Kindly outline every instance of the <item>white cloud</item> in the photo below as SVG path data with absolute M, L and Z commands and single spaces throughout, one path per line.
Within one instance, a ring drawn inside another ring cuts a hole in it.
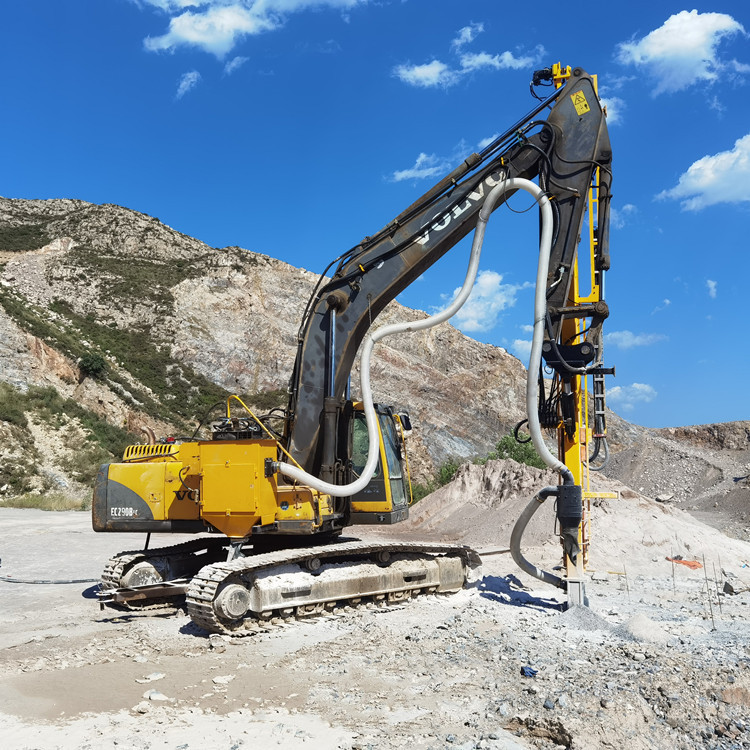
M 529 340 L 515 339 L 510 346 L 511 352 L 524 363 L 528 363 L 530 356 L 532 342 Z
M 201 76 L 198 71 L 191 71 L 186 73 L 181 77 L 176 94 L 176 99 L 180 99 L 191 90 L 199 83 Z
M 447 87 L 456 84 L 460 79 L 460 74 L 439 60 L 434 60 L 429 63 L 418 65 L 404 64 L 396 66 L 393 71 L 395 76 L 403 82 L 414 86 L 427 88 L 440 86 Z
M 601 101 L 602 107 L 606 109 L 607 122 L 610 126 L 620 123 L 622 120 L 622 113 L 626 107 L 625 102 L 621 97 L 611 96 L 602 96 Z
M 500 133 L 496 133 L 491 136 L 481 139 L 478 144 L 478 148 L 481 150 L 488 146 L 490 144 L 496 139 L 497 139 Z
M 469 26 L 461 28 L 450 44 L 452 51 L 458 55 L 458 64 L 453 66 L 437 59 L 421 65 L 403 64 L 396 66 L 392 73 L 406 84 L 421 87 L 446 87 L 454 85 L 473 72 L 484 69 L 500 70 L 532 68 L 546 52 L 540 44 L 530 53 L 518 56 L 508 50 L 494 55 L 483 51 L 474 53 L 463 52 L 464 46 L 472 42 L 484 29 L 483 25 L 474 23 Z
M 170 11 L 179 10 L 188 7 L 196 7 L 204 3 L 205 0 L 140 0 L 165 11 Z M 137 4 L 139 4 L 139 0 L 133 0 Z
M 170 51 L 181 45 L 196 46 L 221 58 L 233 48 L 239 39 L 247 35 L 252 35 L 272 30 L 278 26 L 278 22 L 271 18 L 255 16 L 250 9 L 240 4 L 229 6 L 212 6 L 199 13 L 186 12 L 171 19 L 168 33 L 158 37 L 147 37 L 144 42 L 146 49 L 153 51 Z
M 338 41 L 334 39 L 329 39 L 315 45 L 314 48 L 315 52 L 326 55 L 338 53 L 342 51 L 342 47 Z
M 394 182 L 409 180 L 427 179 L 442 176 L 466 158 L 470 150 L 468 144 L 462 140 L 454 147 L 451 156 L 442 156 L 434 154 L 427 154 L 423 152 L 419 154 L 413 166 L 405 169 L 395 171 L 387 179 Z
M 682 200 L 681 205 L 684 210 L 698 210 L 714 204 L 723 203 L 737 203 L 750 200 L 750 133 L 735 141 L 733 149 L 704 157 L 695 162 L 680 176 L 677 186 L 657 194 L 657 199 L 673 198 Z
M 641 346 L 647 346 L 667 340 L 667 336 L 660 334 L 649 334 L 645 333 L 635 334 L 628 330 L 616 331 L 605 334 L 604 338 L 606 343 L 623 350 Z
M 420 153 L 413 167 L 406 169 L 394 172 L 391 179 L 395 182 L 414 179 L 424 179 L 441 175 L 450 169 L 450 162 L 444 158 L 431 154 Z
M 662 303 L 653 309 L 651 313 L 652 315 L 656 313 L 660 312 L 668 308 L 671 304 L 671 299 L 665 298 Z
M 249 59 L 248 57 L 240 56 L 236 56 L 227 62 L 224 68 L 224 75 L 230 75 L 246 63 Z
M 744 32 L 742 25 L 730 16 L 722 13 L 700 13 L 696 10 L 680 12 L 669 17 L 661 27 L 652 31 L 640 40 L 621 43 L 618 47 L 618 61 L 643 67 L 656 79 L 656 87 L 653 92 L 653 96 L 666 92 L 676 92 L 687 88 L 698 81 L 714 82 L 721 70 L 744 65 L 735 61 L 723 61 L 718 56 L 717 49 L 723 38 Z
M 499 54 L 491 55 L 485 52 L 463 54 L 460 59 L 461 67 L 463 72 L 468 72 L 485 68 L 490 68 L 495 70 L 508 69 L 518 69 L 529 68 L 535 65 L 544 53 L 544 48 L 539 45 L 532 54 L 521 57 L 516 57 L 510 51 L 505 51 Z
M 172 51 L 181 46 L 193 46 L 216 55 L 220 59 L 232 50 L 241 39 L 280 28 L 290 14 L 312 9 L 327 8 L 343 11 L 348 10 L 359 4 L 366 4 L 370 0 L 145 0 L 151 5 L 159 8 L 170 15 L 169 30 L 161 36 L 147 37 L 144 41 L 145 48 L 152 51 Z
M 650 385 L 639 383 L 633 383 L 632 385 L 626 386 L 616 386 L 608 389 L 606 396 L 608 402 L 618 405 L 623 411 L 629 411 L 639 404 L 652 402 L 658 395 L 655 389 Z
M 468 333 L 491 330 L 497 322 L 499 314 L 504 310 L 515 305 L 518 291 L 532 285 L 528 284 L 518 285 L 502 284 L 503 276 L 495 271 L 486 270 L 479 272 L 469 299 L 452 319 L 452 323 L 461 330 Z M 455 289 L 450 298 L 445 297 L 446 307 L 455 299 L 461 287 Z
M 706 284 L 708 291 L 709 296 L 714 300 L 717 296 L 717 282 L 713 280 L 706 280 Z
M 637 213 L 637 207 L 632 204 L 626 204 L 619 209 L 612 207 L 610 209 L 610 221 L 613 227 L 617 229 L 622 229 L 626 224 L 627 217 Z
M 458 50 L 465 45 L 473 42 L 477 35 L 485 30 L 482 23 L 472 23 L 468 26 L 461 28 L 451 43 L 451 47 Z

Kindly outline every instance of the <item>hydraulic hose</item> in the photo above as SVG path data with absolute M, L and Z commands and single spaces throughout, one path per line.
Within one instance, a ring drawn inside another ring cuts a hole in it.
M 563 462 L 553 456 L 544 442 L 539 419 L 538 408 L 539 385 L 535 374 L 539 372 L 547 311 L 546 288 L 551 250 L 552 234 L 552 211 L 548 201 L 542 203 L 537 196 L 542 214 L 542 226 L 536 282 L 534 308 L 534 321 L 531 350 L 528 370 L 526 394 L 526 406 L 529 431 L 533 445 L 547 466 L 561 474 L 564 484 L 574 484 L 573 475 Z M 531 183 L 537 191 L 542 192 L 535 184 Z
M 594 461 L 599 456 L 600 448 L 603 448 L 603 454 L 602 463 L 597 466 L 589 466 L 589 470 L 598 472 L 604 470 L 608 464 L 610 455 L 609 452 L 608 443 L 605 436 L 601 438 L 596 438 L 594 453 L 589 458 L 589 462 Z
M 500 182 L 489 192 L 480 210 L 474 234 L 469 262 L 464 283 L 454 301 L 442 311 L 421 321 L 396 323 L 384 326 L 373 332 L 368 333 L 363 342 L 360 367 L 361 371 L 361 392 L 369 438 L 367 462 L 359 478 L 348 485 L 335 485 L 324 481 L 286 462 L 273 462 L 273 469 L 293 480 L 301 482 L 321 492 L 338 497 L 346 497 L 358 493 L 368 485 L 377 467 L 379 456 L 379 434 L 370 381 L 370 363 L 374 345 L 384 337 L 398 333 L 424 330 L 435 326 L 449 319 L 460 309 L 470 296 L 477 274 L 487 223 L 494 208 L 501 196 L 507 191 L 522 189 L 530 193 L 540 205 L 542 212 L 542 238 L 540 245 L 547 244 L 543 252 L 540 246 L 540 255 L 546 258 L 544 276 L 537 275 L 537 287 L 542 284 L 542 299 L 544 304 L 544 287 L 551 249 L 552 227 L 552 211 L 549 200 L 542 189 L 532 182 L 522 178 L 509 178 Z M 537 347 L 537 361 L 541 356 L 541 339 Z M 545 446 L 546 454 L 555 461 Z M 540 319 L 543 326 L 544 314 Z M 532 357 L 535 348 L 532 343 Z M 535 321 L 539 318 L 535 312 Z
M 562 478 L 563 487 L 546 487 L 534 496 L 524 510 L 514 526 L 511 537 L 511 554 L 517 565 L 528 574 L 544 582 L 563 589 L 568 588 L 565 580 L 533 565 L 521 554 L 521 540 L 527 524 L 546 498 L 553 495 L 568 508 L 578 503 L 574 477 L 570 469 L 550 452 L 544 441 L 539 419 L 538 406 L 539 383 L 535 374 L 540 371 L 542 347 L 547 313 L 546 285 L 548 276 L 552 239 L 551 207 L 537 198 L 542 212 L 542 228 L 535 290 L 533 335 L 527 379 L 526 400 L 528 426 L 533 445 L 547 466 L 558 472 Z M 561 525 L 571 527 L 562 529 L 567 551 L 573 558 L 578 554 L 577 545 L 571 535 L 572 520 L 561 519 Z
M 544 582 L 562 589 L 568 588 L 565 580 L 534 565 L 525 558 L 521 552 L 521 539 L 528 523 L 534 514 L 549 496 L 557 494 L 557 487 L 545 487 L 534 496 L 523 511 L 513 528 L 510 541 L 510 551 L 515 562 L 524 572 Z

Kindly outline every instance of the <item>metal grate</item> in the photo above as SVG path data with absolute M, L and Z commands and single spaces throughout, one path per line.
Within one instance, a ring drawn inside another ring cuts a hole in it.
M 177 455 L 179 446 L 175 444 L 157 444 L 155 445 L 132 445 L 127 447 L 123 455 L 123 460 L 125 461 L 162 456 Z

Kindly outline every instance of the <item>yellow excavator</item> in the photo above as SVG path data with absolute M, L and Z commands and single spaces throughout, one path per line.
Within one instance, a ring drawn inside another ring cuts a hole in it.
M 557 64 L 534 73 L 531 90 L 538 102 L 532 111 L 479 152 L 472 155 L 381 230 L 338 257 L 324 270 L 302 316 L 287 408 L 256 416 L 236 395 L 229 398 L 223 415 L 209 423 L 210 438 L 161 441 L 128 447 L 121 462 L 101 466 L 93 495 L 93 529 L 100 532 L 147 533 L 145 548 L 116 555 L 105 565 L 99 594 L 101 603 L 137 607 L 184 594 L 192 621 L 209 632 L 242 634 L 271 616 L 308 616 L 345 602 L 402 600 L 421 592 L 453 592 L 478 577 L 481 563 L 477 551 L 455 544 L 373 543 L 340 537 L 344 529 L 355 524 L 389 525 L 406 520 L 411 496 L 404 437 L 411 427 L 407 414 L 373 402 L 368 374 L 374 343 L 388 335 L 429 327 L 450 318 L 469 297 L 477 273 L 485 228 L 493 211 L 518 190 L 528 192 L 540 208 L 540 237 L 533 334 L 527 394 L 528 430 L 538 452 L 562 477 L 559 485 L 541 490 L 518 521 L 512 540 L 513 556 L 525 571 L 568 591 L 570 601 L 583 603 L 582 567 L 587 549 L 585 517 L 589 458 L 606 458 L 603 377 L 611 371 L 602 366 L 602 325 L 609 312 L 603 297 L 605 271 L 609 268 L 609 213 L 612 151 L 594 76 Z M 383 307 L 473 230 L 471 258 L 462 290 L 447 310 L 426 320 L 371 328 Z M 555 496 L 567 575 L 559 577 L 537 569 L 520 554 L 522 530 L 542 500 Z M 149 549 L 150 533 L 201 533 L 193 540 L 166 548 Z M 360 351 L 361 399 L 350 398 L 350 372 Z M 542 430 L 558 431 L 560 459 L 550 455 Z M 589 215 L 589 253 L 577 252 L 586 211 Z M 588 378 L 593 378 L 593 431 L 589 429 Z M 547 97 L 537 94 L 544 85 L 551 89 Z

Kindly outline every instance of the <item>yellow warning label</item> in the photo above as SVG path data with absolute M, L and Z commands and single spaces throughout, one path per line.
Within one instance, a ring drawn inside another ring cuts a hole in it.
M 590 107 L 583 92 L 579 91 L 571 95 L 572 101 L 578 115 L 582 115 L 590 111 Z

